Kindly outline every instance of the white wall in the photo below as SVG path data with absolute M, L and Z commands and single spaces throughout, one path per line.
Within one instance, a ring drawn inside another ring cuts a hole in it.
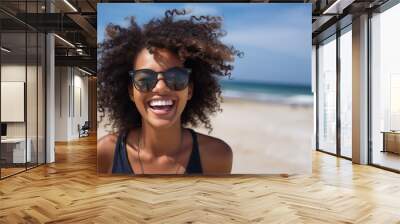
M 69 67 L 56 67 L 56 80 L 55 103 L 56 130 L 55 141 L 68 141 L 80 138 L 79 137 L 78 128 L 78 123 L 81 127 L 88 118 L 88 78 L 81 72 L 75 68 Z M 81 106 L 81 112 L 80 114 L 79 106 Z
M 25 76 L 26 72 L 25 70 L 26 68 L 24 63 L 24 65 L 16 64 L 3 64 L 1 67 L 1 81 L 16 81 L 25 82 Z M 25 137 L 25 122 L 7 122 L 7 137 Z M 1 110 L 7 110 L 7 108 L 1 108 Z
M 24 122 L 24 109 L 25 95 L 24 97 L 25 89 L 25 82 L 9 82 L 1 81 L 1 109 L 2 107 L 1 114 L 1 122 Z
M 13 64 L 2 64 L 1 69 L 1 78 L 2 82 L 24 82 L 26 85 L 26 107 L 25 104 L 25 99 L 21 108 L 4 107 L 3 102 L 2 103 L 3 107 L 1 108 L 2 112 L 11 113 L 17 113 L 11 110 L 17 110 L 24 115 L 26 111 L 27 117 L 20 122 L 7 122 L 7 137 L 12 138 L 24 138 L 25 134 L 29 140 L 31 150 L 32 160 L 35 163 L 37 158 L 39 163 L 44 163 L 44 144 L 45 146 L 44 137 L 45 132 L 44 127 L 45 123 L 44 118 L 44 80 L 43 81 L 44 76 L 41 66 L 31 65 L 25 66 L 25 64 L 11 63 Z M 24 94 L 24 90 L 20 90 L 20 94 Z M 7 97 L 7 95 L 2 95 L 2 98 Z
M 12 64 L 3 64 L 1 67 L 1 80 L 4 81 L 20 81 L 25 82 L 25 70 L 26 68 L 24 63 L 24 65 Z
M 56 85 L 55 92 L 55 141 L 68 141 L 68 127 L 67 123 L 69 114 L 68 113 L 68 107 L 69 109 L 68 100 L 69 100 L 68 93 L 69 84 L 68 67 L 56 67 L 55 70 L 55 87 Z
M 1 81 L 4 82 L 9 82 L 7 81 L 13 82 L 17 81 L 18 82 L 25 82 L 26 69 L 25 64 L 21 65 L 22 64 L 3 64 L 1 67 Z M 24 122 L 7 122 L 8 125 L 7 130 L 8 137 L 25 137 L 25 126 Z M 33 68 L 28 66 L 27 70 L 31 70 Z M 9 109 L 7 108 L 1 108 L 1 111 Z M 24 108 L 21 109 L 24 110 Z M 3 95 L 2 98 L 4 97 Z
M 85 121 L 88 121 L 88 80 L 87 76 L 83 77 L 83 73 L 76 69 L 74 69 L 74 83 L 73 81 L 74 91 L 71 93 L 73 94 L 72 99 L 74 99 L 73 106 L 74 104 L 72 116 L 73 118 L 71 121 L 71 137 L 73 138 L 77 138 L 79 137 L 78 128 L 78 123 L 81 127 L 83 125 Z
M 36 73 L 36 67 L 32 66 L 27 66 L 19 64 L 3 64 L 1 67 L 1 81 L 6 81 L 4 82 L 11 81 L 26 82 L 25 78 L 26 72 L 26 68 L 28 73 L 29 74 Z M 25 137 L 25 122 L 7 122 L 7 137 Z M 35 107 L 37 106 L 36 101 L 36 89 L 27 88 L 27 106 Z M 30 122 L 34 121 L 36 122 L 36 113 L 31 113 L 32 108 L 28 109 L 27 113 L 27 119 L 29 123 L 28 128 L 28 138 L 32 129 L 36 130 L 36 125 L 35 126 Z M 29 80 L 29 85 L 36 85 L 36 81 Z M 32 102 L 36 102 L 33 105 L 28 105 Z M 1 108 L 1 110 L 7 110 L 7 108 Z M 36 131 L 35 134 L 36 136 Z

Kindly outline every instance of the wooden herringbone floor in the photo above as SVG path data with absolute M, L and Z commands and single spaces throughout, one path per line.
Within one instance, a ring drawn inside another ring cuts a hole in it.
M 96 139 L 92 137 L 68 144 L 57 144 L 56 163 L 39 167 L 21 174 L 0 181 L 0 223 L 178 223 L 374 223 L 400 223 L 400 175 L 372 167 L 355 165 L 348 161 L 317 152 L 313 156 L 313 174 L 309 176 L 256 176 L 246 175 L 226 177 L 189 177 L 185 178 L 167 177 L 97 177 L 96 172 Z

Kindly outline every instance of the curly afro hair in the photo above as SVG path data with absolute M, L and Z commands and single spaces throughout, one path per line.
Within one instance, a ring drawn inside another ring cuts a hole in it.
M 241 57 L 243 53 L 238 51 L 232 46 L 228 46 L 222 43 L 219 39 L 227 34 L 221 29 L 221 18 L 213 16 L 191 16 L 176 20 L 176 17 L 187 15 L 188 10 L 166 10 L 164 18 L 154 18 L 141 28 L 136 22 L 134 17 L 130 17 L 130 25 L 126 27 L 110 24 L 106 27 L 106 39 L 98 45 L 100 55 L 98 73 L 98 109 L 100 113 L 101 122 L 106 113 L 111 121 L 106 125 L 123 132 L 141 126 L 141 116 L 134 103 L 130 100 L 128 88 L 132 88 L 128 72 L 133 69 L 133 60 L 142 49 L 147 48 L 151 54 L 157 48 L 168 49 L 184 61 L 184 66 L 192 70 L 190 81 L 194 86 L 192 98 L 187 103 L 181 117 L 182 126 L 189 124 L 196 128 L 200 122 L 211 132 L 212 128 L 210 122 L 209 116 L 221 110 L 219 102 L 221 98 L 221 90 L 217 77 L 230 76 L 233 68 L 232 63 L 237 55 Z

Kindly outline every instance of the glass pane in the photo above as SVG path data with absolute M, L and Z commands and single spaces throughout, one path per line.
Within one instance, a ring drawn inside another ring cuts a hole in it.
M 336 153 L 336 42 L 335 35 L 328 40 L 320 45 L 318 49 L 318 101 L 319 112 L 318 133 L 318 145 L 319 149 L 327 152 Z
M 344 34 L 341 35 L 340 40 L 340 98 L 340 109 L 341 131 L 341 155 L 351 158 L 352 156 L 352 39 L 351 26 L 350 30 L 346 30 Z
M 33 14 L 45 12 L 45 0 L 38 1 L 1 1 L 0 6 L 15 15 L 19 20 L 14 19 L 5 14 L 0 11 L 0 17 L 7 22 L 0 24 L 1 36 L 1 53 L 2 57 L 0 62 L 1 68 L 1 79 L 2 95 L 1 99 L 2 125 L 2 142 L 0 150 L 0 156 L 1 178 L 7 176 L 34 166 L 45 161 L 45 105 L 44 101 L 45 97 L 45 77 L 44 73 L 45 57 L 45 35 L 39 33 L 31 27 L 27 27 L 21 20 L 33 18 L 39 18 Z M 5 96 L 8 100 L 4 100 Z
M 398 52 L 400 52 L 400 42 L 399 44 L 400 34 L 398 31 L 398 22 L 400 19 L 400 4 L 399 4 L 382 13 L 375 15 L 372 19 L 372 66 L 372 75 L 371 79 L 372 91 L 371 107 L 372 125 L 372 163 L 393 169 L 400 170 L 400 92 L 400 64 L 398 61 Z
M 25 110 L 26 71 L 26 36 L 25 32 L 15 33 L 3 33 L 1 35 L 1 42 L 2 48 L 8 50 L 1 50 L 1 121 L 4 127 L 4 131 L 1 142 L 1 154 L 2 168 L 1 172 L 3 177 L 25 170 L 26 161 L 30 158 L 30 150 L 26 151 L 26 133 Z
M 45 55 L 46 57 L 45 50 L 45 35 L 39 32 L 38 39 L 38 80 L 38 136 L 38 163 L 41 164 L 45 163 L 45 68 Z
M 37 95 L 37 79 L 38 70 L 37 66 L 38 60 L 38 48 L 37 50 L 38 42 L 38 37 L 36 31 L 31 33 L 27 33 L 27 51 L 28 55 L 27 56 L 27 92 L 26 97 L 27 109 L 27 133 L 28 151 L 30 151 L 27 165 L 28 167 L 32 167 L 37 165 L 37 156 L 38 158 L 37 149 L 38 151 L 37 134 L 38 130 L 37 107 L 38 102 L 37 101 L 38 96 Z

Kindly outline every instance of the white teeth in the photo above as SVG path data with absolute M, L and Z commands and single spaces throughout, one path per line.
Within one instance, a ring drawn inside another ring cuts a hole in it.
M 169 106 L 173 105 L 173 101 L 171 100 L 151 100 L 150 102 L 150 106 Z

